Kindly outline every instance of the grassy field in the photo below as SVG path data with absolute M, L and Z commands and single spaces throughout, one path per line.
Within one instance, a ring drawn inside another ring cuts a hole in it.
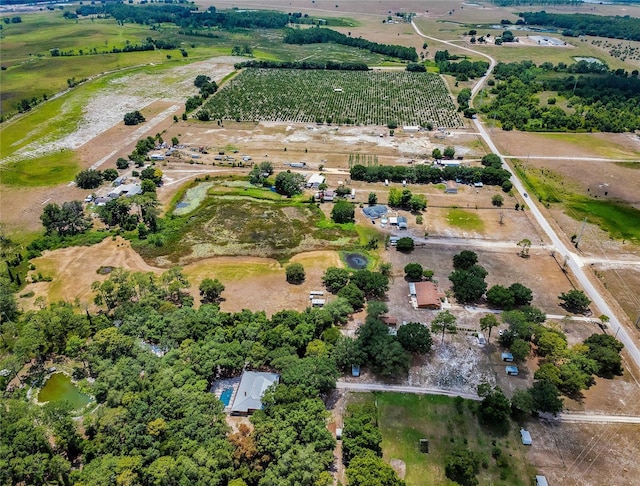
M 201 196 L 196 185 L 185 192 L 186 198 L 201 201 L 195 210 L 183 215 L 170 212 L 161 232 L 147 241 L 135 242 L 134 246 L 145 259 L 159 258 L 176 263 L 184 259 L 191 261 L 213 256 L 230 255 L 246 255 L 276 258 L 284 262 L 295 253 L 319 249 L 345 249 L 358 247 L 360 238 L 353 225 L 337 225 L 327 219 L 317 206 L 306 202 L 306 196 L 290 199 L 286 199 L 267 189 L 241 187 L 242 183 L 226 185 L 223 180 L 209 186 L 206 197 Z M 188 208 L 197 206 L 191 201 Z
M 68 80 L 73 78 L 77 81 L 102 73 L 139 65 L 154 63 L 180 62 L 185 60 L 179 48 L 186 50 L 190 61 L 223 55 L 230 55 L 233 45 L 250 45 L 254 47 L 254 56 L 258 58 L 290 60 L 305 59 L 332 59 L 340 61 L 360 61 L 369 64 L 382 64 L 390 61 L 384 56 L 357 49 L 332 44 L 299 46 L 284 45 L 281 31 L 264 30 L 227 32 L 216 30 L 213 38 L 180 34 L 177 25 L 167 24 L 152 27 L 129 23 L 119 26 L 114 19 L 83 18 L 75 20 L 64 19 L 62 9 L 21 15 L 22 23 L 4 24 L 0 41 L 3 70 L 0 74 L 1 94 L 0 113 L 4 115 L 11 114 L 22 99 L 50 97 L 66 88 Z M 128 45 L 145 44 L 147 37 L 176 44 L 177 49 L 118 53 L 110 53 L 113 47 L 121 49 Z M 339 17 L 337 24 L 345 26 L 357 25 L 357 21 Z M 57 49 L 74 55 L 52 57 L 50 49 Z M 391 59 L 393 65 L 401 65 Z
M 298 70 L 246 69 L 206 102 L 205 109 L 210 112 L 211 119 L 256 120 L 313 123 L 319 121 L 354 124 L 368 124 L 384 125 L 393 120 L 399 125 L 417 125 L 431 121 L 435 126 L 462 127 L 462 122 L 441 78 L 435 75 L 422 73 L 363 71 L 318 71 Z
M 520 162 L 515 162 L 514 166 L 520 177 L 529 190 L 541 202 L 548 204 L 558 203 L 562 204 L 567 214 L 576 220 L 580 220 L 586 217 L 591 222 L 596 224 L 603 230 L 608 232 L 611 238 L 640 242 L 640 210 L 634 208 L 627 204 L 613 200 L 597 199 L 579 193 L 566 178 L 548 169 L 525 166 Z
M 452 208 L 447 213 L 447 219 L 450 225 L 465 230 L 482 232 L 484 228 L 484 224 L 480 217 L 475 213 L 464 209 Z
M 479 455 L 487 467 L 482 467 L 478 476 L 481 484 L 503 485 L 507 486 L 529 485 L 535 473 L 525 461 L 516 425 L 512 424 L 508 433 L 504 435 L 480 426 L 472 410 L 476 405 L 474 401 L 464 400 L 457 406 L 454 398 L 433 395 L 429 396 L 389 393 L 356 395 L 357 400 L 376 401 L 379 424 L 383 437 L 382 447 L 385 460 L 400 459 L 406 463 L 405 482 L 410 486 L 421 486 L 450 484 L 444 474 L 445 458 L 451 450 L 457 447 L 467 447 Z M 494 447 L 499 447 L 507 465 L 500 468 L 491 456 Z M 419 439 L 429 439 L 429 455 L 419 452 Z

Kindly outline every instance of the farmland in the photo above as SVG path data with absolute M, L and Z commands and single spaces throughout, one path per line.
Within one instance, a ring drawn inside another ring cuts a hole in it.
M 247 69 L 230 82 L 206 103 L 205 108 L 210 114 L 211 119 L 246 121 L 299 122 L 306 123 L 320 122 L 365 125 L 386 125 L 393 120 L 399 125 L 418 125 L 430 122 L 437 126 L 460 128 L 463 124 L 445 84 L 439 76 L 428 73 L 388 72 L 349 72 L 261 69 Z

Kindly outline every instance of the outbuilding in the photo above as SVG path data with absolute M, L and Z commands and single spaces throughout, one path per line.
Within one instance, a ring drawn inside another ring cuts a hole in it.
M 520 429 L 521 436 L 521 440 L 523 445 L 532 445 L 532 440 L 531 436 L 529 432 L 523 428 Z
M 515 361 L 514 360 L 512 353 L 507 352 L 503 352 L 502 351 L 501 356 L 502 361 L 511 362 Z
M 506 374 L 510 376 L 518 376 L 519 372 L 518 367 L 516 366 L 506 366 L 505 369 Z
M 416 133 L 420 131 L 420 127 L 418 126 L 403 126 L 403 131 L 407 133 Z
M 312 188 L 316 189 L 318 188 L 320 184 L 324 183 L 325 179 L 325 177 L 320 174 L 313 174 L 307 179 L 306 186 L 308 188 Z
M 397 219 L 397 224 L 399 229 L 407 229 L 408 225 L 407 218 L 404 216 L 398 216 Z
M 458 187 L 457 183 L 453 180 L 448 180 L 446 183 L 446 188 L 445 192 L 450 194 L 454 194 L 458 192 Z

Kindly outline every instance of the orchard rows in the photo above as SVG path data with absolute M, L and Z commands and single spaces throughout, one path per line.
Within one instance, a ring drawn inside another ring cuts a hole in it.
M 462 121 L 444 82 L 438 75 L 427 73 L 364 71 L 337 71 L 270 69 L 246 69 L 207 101 L 203 108 L 209 112 L 211 120 L 262 121 L 286 122 L 355 124 L 360 125 L 386 125 L 392 121 L 399 125 L 425 125 L 429 123 L 437 127 L 455 128 L 462 127 Z

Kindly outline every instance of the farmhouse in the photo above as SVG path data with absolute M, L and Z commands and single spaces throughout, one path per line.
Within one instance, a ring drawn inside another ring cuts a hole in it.
M 446 184 L 446 191 L 444 192 L 451 194 L 456 194 L 458 191 L 458 187 L 456 182 L 452 180 L 448 180 Z
M 433 309 L 437 310 L 441 308 L 442 304 L 441 298 L 445 295 L 443 293 L 438 291 L 437 286 L 432 282 L 414 282 L 409 283 L 409 290 L 412 303 L 415 308 L 428 309 Z
M 274 373 L 246 371 L 242 374 L 240 383 L 235 398 L 231 407 L 231 415 L 238 415 L 247 416 L 258 410 L 262 409 L 262 404 L 261 399 L 267 389 L 273 384 L 279 382 L 279 375 Z
M 307 179 L 306 186 L 308 188 L 318 189 L 319 185 L 325 182 L 325 177 L 320 174 L 313 174 Z

